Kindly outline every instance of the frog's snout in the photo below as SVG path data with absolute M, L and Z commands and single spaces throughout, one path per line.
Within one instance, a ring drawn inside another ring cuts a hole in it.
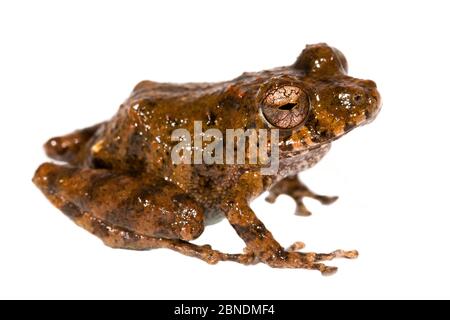
M 369 123 L 375 119 L 381 108 L 382 102 L 381 96 L 378 90 L 375 82 L 371 80 L 364 80 L 364 83 L 367 89 L 368 93 L 368 102 L 367 108 L 365 113 L 366 119 L 366 123 Z

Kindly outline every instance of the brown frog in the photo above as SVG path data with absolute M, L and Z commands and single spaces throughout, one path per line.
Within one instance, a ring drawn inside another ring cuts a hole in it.
M 220 261 L 233 261 L 245 264 L 262 262 L 272 267 L 316 269 L 325 274 L 333 274 L 337 269 L 320 262 L 338 257 L 357 258 L 357 252 L 338 250 L 326 254 L 299 252 L 303 245 L 299 242 L 287 248 L 281 246 L 249 207 L 250 200 L 269 190 L 268 201 L 273 203 L 280 194 L 290 195 L 297 203 L 297 215 L 310 215 L 303 203 L 303 197 L 309 197 L 328 205 L 338 198 L 314 194 L 297 178 L 297 173 L 313 166 L 326 154 L 332 142 L 353 129 L 374 119 L 380 108 L 381 100 L 374 81 L 357 79 L 347 76 L 347 61 L 341 52 L 325 44 L 307 45 L 293 65 L 255 73 L 245 73 L 229 82 L 174 84 L 145 81 L 139 83 L 111 120 L 64 136 L 50 139 L 45 145 L 47 156 L 67 164 L 44 163 L 37 169 L 33 181 L 53 204 L 77 224 L 102 239 L 107 246 L 139 250 L 166 248 L 213 263 Z M 185 164 L 175 164 L 170 154 L 176 142 L 171 139 L 172 132 L 180 127 L 193 131 L 194 121 L 201 121 L 205 129 L 214 128 L 223 131 L 229 128 L 279 129 L 279 171 L 270 175 L 263 175 L 260 171 L 262 164 Z M 228 254 L 214 250 L 208 245 L 199 246 L 188 242 L 202 235 L 205 225 L 216 222 L 225 217 L 247 246 L 241 254 Z

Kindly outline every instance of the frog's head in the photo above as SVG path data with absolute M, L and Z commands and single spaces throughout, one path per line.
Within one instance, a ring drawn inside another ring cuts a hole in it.
M 376 117 L 381 105 L 381 99 L 374 82 L 370 80 L 361 80 L 347 76 L 347 63 L 343 54 L 336 49 L 323 44 L 308 45 L 300 55 L 294 65 L 284 68 L 275 69 L 270 80 L 259 90 L 259 109 L 262 117 L 270 127 L 280 129 L 282 138 L 280 142 L 280 152 L 293 152 L 311 149 L 335 140 L 357 127 L 370 122 Z

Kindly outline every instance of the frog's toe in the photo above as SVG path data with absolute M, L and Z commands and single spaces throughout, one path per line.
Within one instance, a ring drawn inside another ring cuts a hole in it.
M 338 258 L 352 259 L 356 259 L 357 258 L 359 254 L 357 250 L 353 250 L 347 251 L 339 249 L 329 253 L 316 253 L 312 252 L 306 253 L 299 253 L 303 255 L 304 259 L 310 262 L 319 262 L 332 260 Z
M 303 198 L 299 199 L 296 199 L 296 207 L 295 214 L 301 216 L 310 216 L 312 213 L 308 210 L 303 202 Z
M 269 202 L 270 203 L 275 203 L 276 200 L 278 196 L 279 195 L 271 191 L 270 190 L 267 196 L 266 195 L 265 201 Z
M 48 140 L 44 145 L 44 149 L 48 157 L 60 161 L 66 162 L 72 164 L 77 164 L 83 161 L 86 151 L 86 147 L 90 140 L 99 129 L 102 125 L 102 122 L 93 126 L 76 131 L 72 133 L 62 136 L 58 137 L 54 137 Z
M 340 258 L 353 259 L 357 258 L 359 254 L 357 250 L 350 250 L 348 251 L 339 249 L 334 251 L 330 253 L 317 253 L 311 252 L 307 253 L 299 252 L 298 251 L 303 249 L 305 246 L 304 242 L 298 241 L 292 244 L 291 246 L 287 247 L 286 252 L 297 252 L 302 255 L 306 261 L 313 262 L 318 262 L 332 260 L 336 258 Z
M 328 205 L 334 203 L 338 198 L 338 196 L 329 196 L 313 194 L 314 195 L 306 195 L 306 197 L 309 197 L 318 201 L 322 204 L 324 205 Z
M 318 270 L 324 275 L 332 275 L 337 271 L 337 267 L 325 265 L 321 262 L 332 260 L 336 258 L 342 258 L 353 259 L 358 256 L 358 252 L 355 250 L 350 251 L 336 250 L 330 253 L 301 252 L 295 251 L 303 248 L 304 244 L 301 242 L 296 242 L 280 254 L 272 254 L 266 255 L 270 258 L 264 258 L 265 263 L 272 267 L 279 268 L 297 268 L 314 270 Z
M 270 189 L 268 194 L 265 200 L 270 203 L 274 203 L 279 195 L 283 194 L 287 195 L 293 199 L 296 203 L 296 209 L 295 214 L 301 216 L 308 216 L 312 214 L 306 207 L 303 201 L 305 197 L 306 198 L 310 198 L 319 201 L 321 204 L 328 205 L 335 202 L 339 198 L 336 196 L 328 196 L 320 194 L 317 194 L 310 190 L 306 185 L 301 182 L 297 176 L 289 176 L 278 182 Z
M 337 272 L 337 267 L 333 266 L 329 266 L 319 262 L 312 258 L 306 254 L 301 253 L 297 252 L 284 252 L 283 256 L 272 256 L 264 261 L 268 266 L 275 268 L 288 268 L 301 269 L 316 270 L 320 271 L 324 275 L 331 275 Z
M 305 243 L 300 241 L 296 241 L 298 242 L 295 242 L 285 250 L 291 252 L 292 252 L 300 250 L 304 248 L 305 247 Z
M 307 194 L 309 195 L 302 195 L 298 196 L 295 198 L 293 197 L 296 203 L 296 209 L 295 214 L 301 216 L 307 216 L 311 215 L 311 213 L 306 207 L 303 201 L 303 199 L 307 197 L 310 198 L 314 199 L 318 201 L 322 204 L 324 205 L 328 205 L 334 203 L 338 198 L 337 196 L 333 196 L 315 195 L 311 195 Z

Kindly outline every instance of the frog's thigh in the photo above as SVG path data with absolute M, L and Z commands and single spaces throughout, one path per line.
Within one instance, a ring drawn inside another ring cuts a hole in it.
M 50 138 L 44 145 L 44 148 L 47 155 L 51 158 L 56 160 L 70 163 L 75 164 L 79 162 L 79 156 L 82 152 L 86 144 L 97 131 L 103 123 L 101 123 L 90 127 L 75 131 L 69 134 L 62 136 Z
M 192 199 L 176 186 L 162 179 L 147 179 L 119 174 L 106 170 L 86 168 L 82 169 L 48 163 L 44 163 L 37 171 L 33 180 L 53 204 L 76 222 L 87 213 L 93 218 L 108 225 L 121 228 L 146 236 L 173 239 L 191 240 L 197 238 L 203 231 L 203 209 Z
M 80 169 L 46 163 L 39 167 L 33 179 L 34 183 L 38 186 L 54 205 L 60 209 L 77 224 L 103 240 L 106 245 L 117 248 L 141 250 L 160 248 L 167 248 L 189 256 L 197 257 L 209 263 L 215 263 L 219 261 L 232 261 L 245 264 L 256 263 L 254 254 L 227 254 L 214 250 L 209 246 L 199 246 L 183 240 L 197 237 L 203 231 L 203 213 L 193 200 L 183 194 L 180 189 L 164 181 L 160 181 L 156 184 L 150 184 L 142 179 L 114 174 L 106 170 L 90 169 Z

